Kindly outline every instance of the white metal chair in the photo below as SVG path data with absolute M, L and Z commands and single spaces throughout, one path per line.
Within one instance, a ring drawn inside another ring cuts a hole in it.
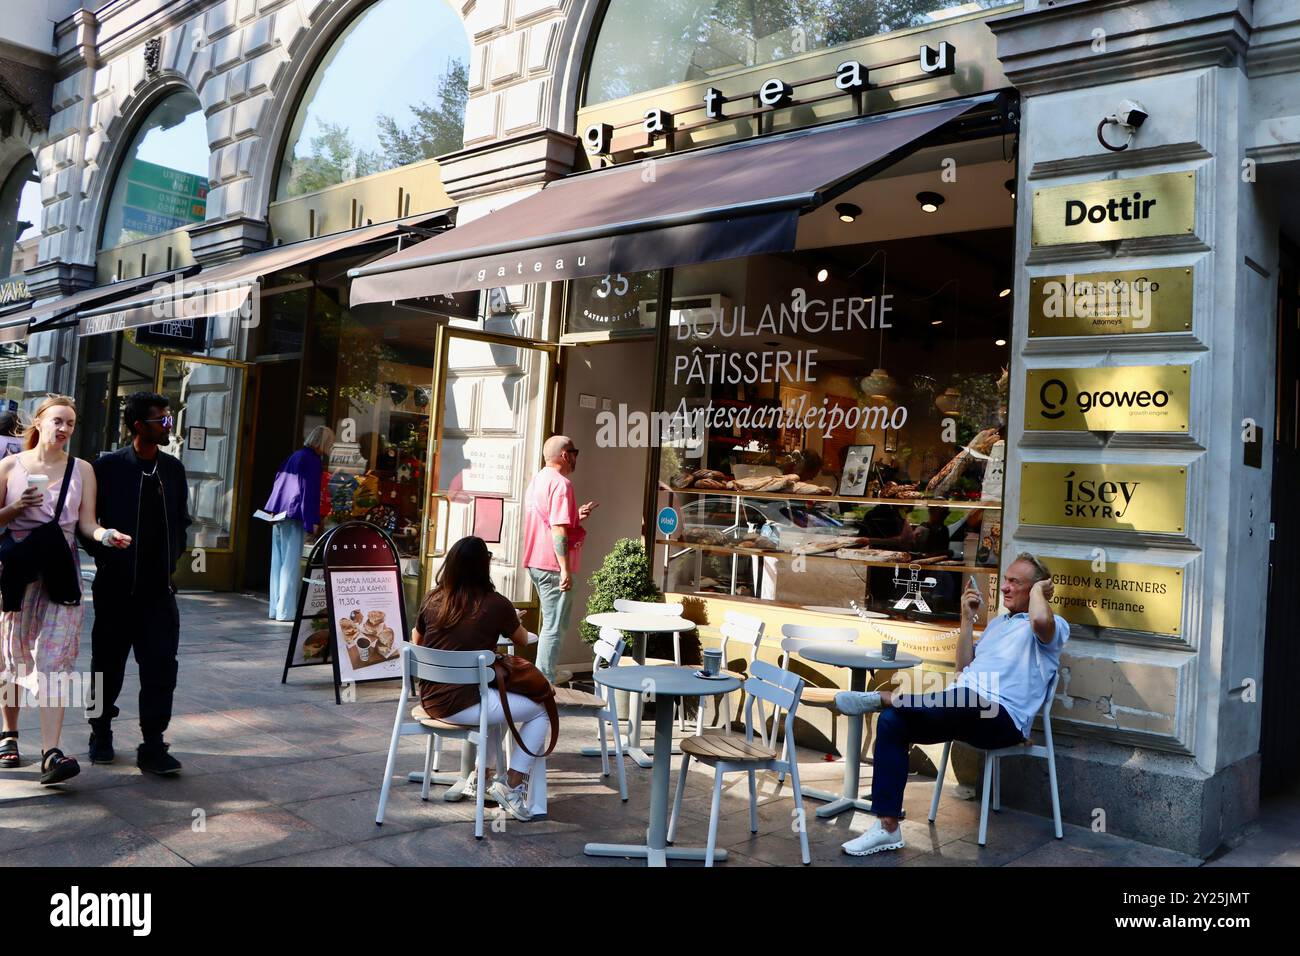
M 680 617 L 684 609 L 682 604 L 638 601 L 629 599 L 616 599 L 614 603 L 616 612 L 655 615 L 669 617 Z M 646 658 L 644 663 L 649 666 L 681 666 L 681 632 L 673 632 L 673 656 L 671 660 L 663 658 Z M 685 730 L 684 706 L 679 705 L 678 719 L 679 729 Z M 635 711 L 638 734 L 636 740 L 639 745 L 639 732 L 640 716 L 639 709 Z M 647 635 L 639 635 L 638 639 L 647 639 Z
M 754 740 L 753 710 L 756 701 L 768 701 L 778 711 L 784 708 L 787 740 L 792 736 L 794 719 L 804 685 L 802 678 L 760 660 L 751 663 L 752 675 L 744 683 L 746 698 L 744 709 L 745 736 L 743 740 L 721 735 L 698 735 L 685 739 L 681 745 L 683 755 L 667 837 L 670 844 L 674 841 L 691 758 L 714 767 L 715 773 L 705 860 L 705 867 L 713 865 L 723 777 L 726 773 L 745 772 L 748 776 L 751 833 L 758 833 L 756 771 L 773 770 L 791 775 L 802 862 L 808 865 L 811 861 L 806 830 L 806 820 L 797 762 L 778 757 L 775 749 Z
M 725 671 L 741 678 L 749 677 L 761 643 L 765 626 L 764 621 L 759 618 L 733 611 L 727 611 L 720 629 L 723 666 L 725 670 L 731 659 L 730 643 L 735 642 L 747 650 L 745 671 L 742 675 L 729 670 Z M 729 694 L 721 695 L 715 706 L 715 720 L 721 714 L 724 732 L 731 734 L 732 713 Z M 765 716 L 761 700 L 759 706 L 759 731 L 762 742 L 767 745 L 768 740 Z M 697 718 L 696 735 L 703 734 L 704 697 L 701 700 Z
M 781 668 L 788 671 L 791 658 L 800 648 L 815 644 L 854 643 L 859 635 L 858 629 L 851 627 L 829 627 L 814 625 L 787 624 L 782 626 L 781 655 L 779 659 Z M 831 711 L 833 722 L 840 715 L 834 704 L 835 695 L 842 689 L 835 687 L 827 688 L 805 685 L 799 701 L 806 706 Z M 791 740 L 787 735 L 783 751 L 783 759 L 788 759 Z M 773 731 L 775 736 L 780 714 L 774 714 Z M 778 774 L 778 781 L 784 782 L 784 774 Z
M 615 689 L 605 686 L 605 698 L 599 697 L 601 685 L 597 684 L 595 695 L 574 688 L 557 687 L 555 703 L 560 717 L 570 716 L 591 717 L 597 718 L 603 776 L 608 777 L 610 772 L 606 730 L 607 724 L 612 730 L 620 795 L 623 802 L 628 800 L 621 736 Z M 602 628 L 594 649 L 593 676 L 603 667 L 617 667 L 624 648 L 624 641 L 620 632 L 611 628 Z
M 1050 714 L 1060 671 L 1051 679 L 1040 713 L 1045 741 L 1044 745 L 1034 745 L 1029 737 L 1024 743 L 984 752 L 983 788 L 980 821 L 977 843 L 983 847 L 986 843 L 987 829 L 991 789 L 993 811 L 1000 811 L 1000 760 L 1005 757 L 1021 755 L 1045 758 L 1048 764 L 1049 784 L 1053 815 L 1055 837 L 1062 840 L 1063 834 Z M 944 747 L 933 794 L 929 817 L 930 822 L 935 822 L 952 744 L 948 741 Z
M 376 818 L 376 825 L 382 825 L 401 736 L 423 734 L 427 739 L 421 798 L 427 801 L 436 742 L 442 737 L 462 740 L 478 749 L 474 830 L 476 838 L 482 839 L 484 827 L 485 764 L 482 758 L 484 742 L 495 739 L 498 769 L 504 773 L 504 756 L 499 737 L 490 736 L 487 720 L 489 712 L 488 700 L 491 669 L 496 654 L 489 651 L 455 651 L 439 650 L 404 642 L 402 648 L 402 683 Z M 480 717 L 477 725 L 460 725 L 429 717 L 418 702 L 407 715 L 407 709 L 416 679 L 448 684 L 478 685 L 480 697 Z

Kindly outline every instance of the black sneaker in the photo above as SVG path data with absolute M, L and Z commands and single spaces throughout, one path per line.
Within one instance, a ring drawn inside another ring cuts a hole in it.
M 137 752 L 137 765 L 142 771 L 159 775 L 171 775 L 181 772 L 182 764 L 168 753 L 169 745 L 161 742 L 161 744 L 141 744 Z
M 104 732 L 92 731 L 89 742 L 89 759 L 92 764 L 109 764 L 115 761 L 115 753 L 113 745 L 113 737 L 111 731 Z

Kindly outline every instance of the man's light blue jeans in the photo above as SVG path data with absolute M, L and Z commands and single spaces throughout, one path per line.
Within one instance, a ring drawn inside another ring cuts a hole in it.
M 539 670 L 553 683 L 555 679 L 555 664 L 562 638 L 569 628 L 572 603 L 572 590 L 562 591 L 559 586 L 560 572 L 529 567 L 528 572 L 538 593 L 541 612 L 541 620 L 536 663 Z

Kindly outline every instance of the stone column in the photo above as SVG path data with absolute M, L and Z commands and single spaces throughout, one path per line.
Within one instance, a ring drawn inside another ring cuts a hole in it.
M 1267 454 L 1253 467 L 1243 445 L 1243 420 L 1264 424 L 1273 422 L 1273 336 L 1278 226 L 1263 188 L 1243 179 L 1243 153 L 1251 109 L 1245 58 L 1252 36 L 1252 5 L 1229 0 L 1190 0 L 1177 6 L 1177 22 L 1164 2 L 1039 4 L 990 22 L 1005 71 L 1022 96 L 1011 399 L 1003 562 L 1022 549 L 1057 558 L 1087 559 L 1102 548 L 1105 560 L 1179 567 L 1184 581 L 1182 625 L 1178 636 L 1075 625 L 1062 660 L 1062 679 L 1054 712 L 1061 797 L 1067 821 L 1205 856 L 1257 812 L 1260 709 L 1255 695 L 1262 671 L 1271 465 Z M 1152 535 L 1129 530 L 1020 527 L 1021 463 L 1034 461 L 1186 466 L 1188 504 L 1184 534 Z M 1031 368 L 1191 365 L 1190 419 L 1186 434 L 1025 432 L 1026 372 Z M 1035 276 L 1189 266 L 1194 274 L 1191 326 L 1183 331 L 1046 338 L 1028 336 L 1029 281 Z M 1044 187 L 1167 172 L 1195 175 L 1195 219 L 1191 234 L 1036 247 L 1031 242 L 1033 192 Z M 1049 811 L 1043 761 L 1004 761 L 1003 799 L 1044 814 Z M 1124 152 L 1109 152 L 1097 140 L 1097 124 L 1127 99 L 1140 101 L 1150 116 Z

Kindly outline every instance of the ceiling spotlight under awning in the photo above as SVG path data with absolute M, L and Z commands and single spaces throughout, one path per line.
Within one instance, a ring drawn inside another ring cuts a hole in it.
M 998 298 L 1004 298 L 1010 295 L 1012 289 L 1008 288 L 1003 288 L 998 294 Z
M 945 201 L 945 197 L 937 192 L 928 191 L 924 191 L 916 194 L 916 199 L 920 205 L 922 210 L 927 213 L 934 213 Z
M 841 222 L 852 223 L 858 216 L 862 215 L 863 210 L 858 205 L 847 202 L 842 202 L 835 205 L 835 210 Z
M 816 277 L 818 282 L 824 282 L 830 277 L 829 269 L 825 267 L 822 267 L 817 270 Z

